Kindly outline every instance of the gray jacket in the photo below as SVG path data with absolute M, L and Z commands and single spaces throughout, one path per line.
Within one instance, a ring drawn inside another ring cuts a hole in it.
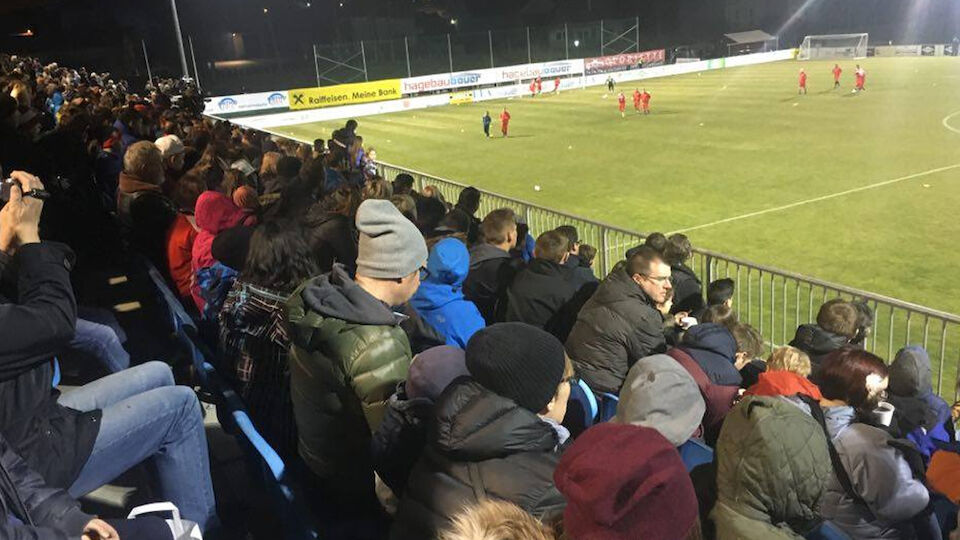
M 824 409 L 826 424 L 834 445 L 849 476 L 854 489 L 861 497 L 868 507 L 859 504 L 846 494 L 835 475 L 830 478 L 821 508 L 822 517 L 833 522 L 855 540 L 890 539 L 902 539 L 898 525 L 918 514 L 929 503 L 929 493 L 922 483 L 914 479 L 907 463 L 896 449 L 886 445 L 891 436 L 878 428 L 855 422 L 856 413 L 852 407 L 830 407 Z

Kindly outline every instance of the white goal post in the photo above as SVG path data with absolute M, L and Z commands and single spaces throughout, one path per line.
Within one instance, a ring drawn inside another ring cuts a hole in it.
M 867 57 L 868 39 L 868 33 L 857 33 L 855 34 L 813 35 L 805 37 L 799 49 L 798 60 L 808 60 L 842 58 L 863 58 Z

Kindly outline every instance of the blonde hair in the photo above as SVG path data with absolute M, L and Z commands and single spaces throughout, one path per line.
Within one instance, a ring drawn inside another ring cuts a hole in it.
M 769 371 L 789 371 L 797 374 L 806 378 L 811 372 L 811 362 L 809 356 L 801 350 L 791 346 L 783 346 L 774 350 L 767 361 Z
M 488 499 L 463 509 L 453 520 L 451 528 L 441 534 L 440 540 L 555 540 L 555 536 L 551 530 L 535 518 L 516 505 L 506 501 Z

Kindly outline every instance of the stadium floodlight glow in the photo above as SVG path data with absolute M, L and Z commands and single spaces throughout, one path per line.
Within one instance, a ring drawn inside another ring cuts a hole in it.
M 266 8 L 263 8 L 263 13 L 266 13 L 264 14 L 268 13 L 268 8 L 264 7 Z
M 451 25 L 456 25 L 457 23 L 457 19 L 453 18 L 449 20 Z
M 579 47 L 580 43 L 580 42 L 577 38 L 573 43 L 575 47 Z

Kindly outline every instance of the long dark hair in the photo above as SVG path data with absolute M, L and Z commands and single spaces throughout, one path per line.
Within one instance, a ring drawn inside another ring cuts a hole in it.
M 245 266 L 240 277 L 242 281 L 283 293 L 290 293 L 305 280 L 319 273 L 302 230 L 295 222 L 277 220 L 264 222 L 256 228 L 252 236 Z

